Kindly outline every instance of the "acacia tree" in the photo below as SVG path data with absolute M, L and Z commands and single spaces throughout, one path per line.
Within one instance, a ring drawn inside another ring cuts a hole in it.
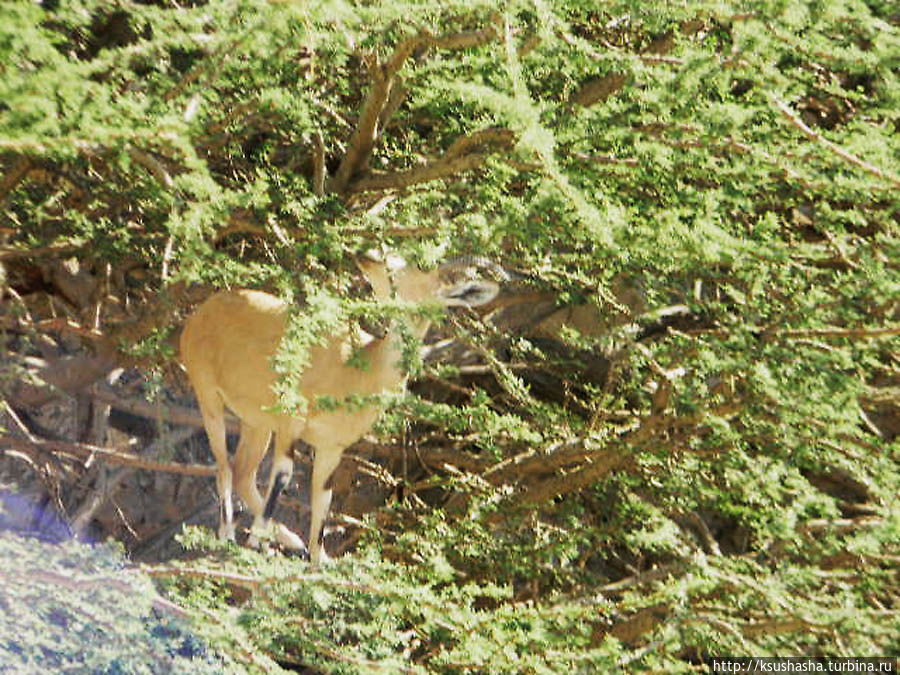
M 284 375 L 283 404 L 293 407 L 291 379 L 320 328 L 403 308 L 373 308 L 354 293 L 350 251 L 383 243 L 426 265 L 451 252 L 488 254 L 514 273 L 498 302 L 483 316 L 453 315 L 408 396 L 394 402 L 361 465 L 404 498 L 355 525 L 356 553 L 314 580 L 304 569 L 231 550 L 234 565 L 258 565 L 255 575 L 207 568 L 155 568 L 157 577 L 196 580 L 180 601 L 237 625 L 206 593 L 211 583 L 241 604 L 241 645 L 214 636 L 250 665 L 268 657 L 352 670 L 379 664 L 413 669 L 542 671 L 615 665 L 672 670 L 721 654 L 871 654 L 897 651 L 898 357 L 898 198 L 900 182 L 900 19 L 890 2 L 706 3 L 465 3 L 398 7 L 250 2 L 109 5 L 86 1 L 68 4 L 8 3 L 2 8 L 0 142 L 7 402 L 14 415 L 2 442 L 41 465 L 91 454 L 149 469 L 209 472 L 143 451 L 140 457 L 50 435 L 28 423 L 29 412 L 65 393 L 141 413 L 141 403 L 94 383 L 118 364 L 154 366 L 156 389 L 173 386 L 171 341 L 183 313 L 214 286 L 253 286 L 307 302 L 275 364 Z M 191 422 L 190 411 L 170 410 L 172 423 Z M 72 356 L 76 339 L 93 350 Z

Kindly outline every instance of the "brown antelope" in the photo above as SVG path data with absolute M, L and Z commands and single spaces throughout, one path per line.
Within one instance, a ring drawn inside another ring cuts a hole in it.
M 310 491 L 311 513 L 309 548 L 311 561 L 317 566 L 323 555 L 324 521 L 330 506 L 332 493 L 329 481 L 345 449 L 368 432 L 382 411 L 375 405 L 349 410 L 342 406 L 327 410 L 315 408 L 316 397 L 327 396 L 342 402 L 349 395 L 373 395 L 402 390 L 406 379 L 400 363 L 402 344 L 393 330 L 380 339 L 367 336 L 368 342 L 361 350 L 364 369 L 346 362 L 358 341 L 348 331 L 332 335 L 325 343 L 310 348 L 309 363 L 300 377 L 300 392 L 309 404 L 307 412 L 297 417 L 277 412 L 277 398 L 273 386 L 278 378 L 271 365 L 284 333 L 288 307 L 275 296 L 255 290 L 222 291 L 210 297 L 187 319 L 180 341 L 181 358 L 197 396 L 205 428 L 217 465 L 217 486 L 220 504 L 219 538 L 234 539 L 232 484 L 254 517 L 249 544 L 256 545 L 256 533 L 273 527 L 276 540 L 287 549 L 305 551 L 304 541 L 282 524 L 270 520 L 279 494 L 293 473 L 292 444 L 299 438 L 315 448 Z M 379 300 L 395 297 L 413 303 L 436 301 L 446 306 L 477 306 L 489 302 L 499 292 L 496 282 L 467 278 L 474 269 L 490 267 L 503 276 L 501 268 L 477 257 L 450 260 L 431 272 L 408 267 L 401 257 L 369 253 L 356 262 Z M 232 467 L 226 447 L 225 406 L 240 418 L 240 437 Z M 267 450 L 271 434 L 275 434 L 273 462 L 265 501 L 257 489 L 257 470 Z M 410 320 L 411 333 L 422 339 L 428 328 L 429 320 L 415 317 Z M 461 270 L 467 273 L 463 280 L 452 284 L 444 278 Z

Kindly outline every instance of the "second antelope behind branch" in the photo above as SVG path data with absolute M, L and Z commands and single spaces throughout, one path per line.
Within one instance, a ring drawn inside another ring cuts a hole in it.
M 314 565 L 323 557 L 323 526 L 332 498 L 330 479 L 345 449 L 368 432 L 382 411 L 373 405 L 358 410 L 316 408 L 317 396 L 342 401 L 352 395 L 372 395 L 401 390 L 407 379 L 400 362 L 402 343 L 391 329 L 384 337 L 371 339 L 362 349 L 363 370 L 345 361 L 353 346 L 349 330 L 330 336 L 327 341 L 310 349 L 308 365 L 299 377 L 300 392 L 310 405 L 305 415 L 293 416 L 277 412 L 276 375 L 271 364 L 285 331 L 289 310 L 281 300 L 264 292 L 249 290 L 219 292 L 205 301 L 186 321 L 180 343 L 181 358 L 195 391 L 217 468 L 217 485 L 220 507 L 219 538 L 235 539 L 231 493 L 234 488 L 254 516 L 250 544 L 256 544 L 256 534 L 274 528 L 275 539 L 286 548 L 305 552 L 304 541 L 282 524 L 271 521 L 277 499 L 293 473 L 292 445 L 299 438 L 315 449 L 310 491 L 311 515 L 308 552 Z M 447 306 L 479 306 L 495 298 L 499 288 L 494 281 L 470 278 L 473 271 L 488 268 L 505 279 L 505 273 L 497 266 L 481 258 L 461 258 L 448 261 L 435 270 L 423 271 L 407 265 L 402 258 L 370 252 L 356 261 L 380 301 L 395 297 L 411 303 L 437 301 Z M 240 417 L 240 437 L 232 465 L 226 446 L 225 407 Z M 257 488 L 257 472 L 274 433 L 274 453 L 267 494 L 264 500 Z M 430 323 L 425 318 L 410 319 L 412 333 L 423 338 Z

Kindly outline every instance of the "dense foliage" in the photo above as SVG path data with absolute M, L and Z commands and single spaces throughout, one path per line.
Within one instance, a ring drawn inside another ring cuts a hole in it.
M 221 1 L 124 3 L 21 1 L 0 6 L 0 262 L 7 361 L 2 380 L 10 409 L 22 407 L 21 383 L 40 379 L 27 355 L 68 331 L 119 363 L 140 363 L 158 391 L 173 379 L 171 339 L 197 288 L 252 285 L 307 302 L 277 360 L 286 406 L 298 407 L 290 381 L 318 334 L 346 321 L 402 315 L 409 307 L 373 307 L 359 292 L 350 255 L 364 246 L 386 245 L 425 265 L 451 254 L 488 254 L 514 274 L 489 314 L 455 313 L 442 329 L 453 345 L 430 353 L 408 395 L 393 401 L 378 438 L 405 457 L 396 501 L 356 523 L 357 549 L 319 573 L 302 562 L 214 544 L 192 530 L 184 538 L 195 559 L 154 569 L 169 596 L 195 614 L 196 630 L 248 669 L 304 663 L 331 671 L 552 672 L 620 667 L 670 672 L 692 669 L 712 655 L 876 655 L 900 651 L 900 444 L 900 13 L 892 1 L 866 0 L 718 2 L 392 3 Z M 42 444 L 32 463 L 49 462 Z
M 3 612 L 0 618 L 0 662 L 3 672 L 33 673 L 37 672 L 132 673 L 221 673 L 228 663 L 211 652 L 174 617 L 158 608 L 167 606 L 157 595 L 150 580 L 145 575 L 127 571 L 128 561 L 112 546 L 89 547 L 73 542 L 60 545 L 24 539 L 5 533 L 0 536 L 0 554 L 3 558 L 2 583 Z

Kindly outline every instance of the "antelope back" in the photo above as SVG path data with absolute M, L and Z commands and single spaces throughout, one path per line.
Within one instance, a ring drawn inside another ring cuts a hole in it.
M 275 297 L 261 291 L 240 290 L 214 294 L 194 312 L 185 323 L 180 342 L 182 360 L 202 404 L 218 395 L 243 420 L 253 426 L 273 428 L 279 416 L 265 410 L 278 403 L 272 387 L 277 377 L 271 365 L 271 360 L 277 350 L 284 333 L 286 316 L 284 303 Z

